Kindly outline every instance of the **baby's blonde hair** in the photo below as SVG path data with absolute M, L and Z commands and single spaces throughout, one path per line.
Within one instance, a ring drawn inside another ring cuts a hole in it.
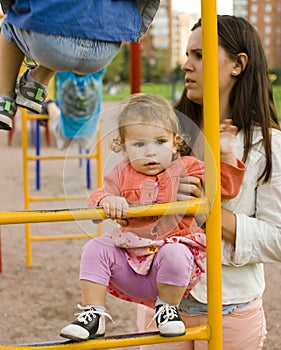
M 179 124 L 178 119 L 170 103 L 166 99 L 159 95 L 153 94 L 147 94 L 142 93 L 138 94 L 134 94 L 124 101 L 125 106 L 118 117 L 118 138 L 114 139 L 111 147 L 115 152 L 119 152 L 125 144 L 125 126 L 136 123 L 147 123 L 161 126 L 172 132 L 174 136 L 178 151 L 182 149 L 183 140 L 179 133 Z

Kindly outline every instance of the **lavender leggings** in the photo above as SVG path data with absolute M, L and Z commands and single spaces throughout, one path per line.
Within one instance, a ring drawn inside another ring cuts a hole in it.
M 179 286 L 187 286 L 190 280 L 193 261 L 193 256 L 188 247 L 181 243 L 173 243 L 165 244 L 155 255 L 150 272 L 146 275 L 141 275 L 135 272 L 129 265 L 123 249 L 113 245 L 110 239 L 103 237 L 99 237 L 91 240 L 84 246 L 80 266 L 80 278 L 104 285 L 108 286 L 110 281 L 117 287 L 128 295 L 138 298 L 155 299 L 158 294 L 156 282 Z

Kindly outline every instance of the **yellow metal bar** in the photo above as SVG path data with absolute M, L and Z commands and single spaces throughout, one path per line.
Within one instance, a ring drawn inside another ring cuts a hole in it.
M 26 116 L 27 114 L 25 109 L 21 109 L 22 117 L 22 142 L 23 162 L 23 175 L 24 195 L 24 209 L 27 210 L 29 209 L 29 199 L 28 201 L 29 193 L 28 170 L 28 164 L 26 160 L 27 160 L 28 154 L 28 141 L 27 120 Z
M 8 349 L 23 350 L 29 350 L 36 347 L 37 350 L 47 350 L 51 349 L 55 350 L 80 350 L 103 349 L 107 349 L 121 347 L 126 347 L 162 343 L 166 343 L 178 341 L 193 340 L 193 339 L 204 340 L 208 340 L 210 337 L 209 326 L 206 324 L 195 327 L 186 329 L 186 333 L 184 336 L 174 337 L 170 337 L 166 338 L 162 337 L 158 334 L 152 333 L 137 334 L 131 335 L 130 334 L 118 336 L 109 337 L 86 341 L 87 342 L 65 343 L 56 342 L 45 344 L 47 345 L 34 344 L 19 346 L 21 345 L 13 346 L 0 346 L 0 350 Z
M 48 118 L 48 115 L 28 114 L 25 109 L 22 109 L 22 138 L 23 160 L 24 195 L 24 209 L 29 211 L 31 202 L 41 202 L 73 200 L 82 200 L 88 198 L 85 196 L 69 196 L 66 198 L 62 196 L 60 197 L 31 197 L 29 191 L 29 172 L 28 161 L 49 160 L 81 159 L 97 159 L 97 183 L 100 188 L 102 185 L 102 146 L 101 139 L 102 141 L 101 128 L 101 122 L 100 120 L 97 136 L 97 153 L 93 153 L 84 155 L 53 156 L 31 155 L 28 154 L 28 139 L 27 120 L 40 120 Z M 27 221 L 26 222 L 26 258 L 28 267 L 32 267 L 32 241 L 65 239 L 84 238 L 89 237 L 86 235 L 52 236 L 44 237 L 31 235 L 31 228 L 30 224 L 32 221 Z M 102 234 L 102 226 L 100 223 L 97 227 L 97 233 L 90 236 L 97 236 Z
M 0 224 L 14 224 L 29 223 L 52 222 L 64 221 L 83 220 L 89 220 L 106 219 L 103 208 L 97 207 L 95 208 L 60 209 L 56 210 L 38 210 L 3 212 L 5 211 L 0 212 Z M 207 214 L 209 210 L 209 201 L 205 198 L 200 199 L 196 199 L 188 201 L 165 203 L 149 205 L 131 206 L 128 211 L 126 218 L 147 216 L 170 215 L 179 214 L 188 215 Z
M 86 195 L 82 196 L 71 196 L 63 197 L 65 196 L 59 197 L 29 197 L 29 201 L 32 202 L 41 202 L 58 201 L 63 201 L 68 200 L 66 201 L 73 200 L 83 200 L 88 198 L 88 196 L 84 196 Z
M 78 239 L 82 239 L 86 238 L 99 236 L 99 234 L 98 233 L 94 234 L 92 233 L 88 233 L 90 234 L 81 234 L 73 235 L 75 234 L 67 235 L 48 236 L 32 236 L 31 239 L 33 241 L 50 241 L 61 240 Z
M 29 210 L 29 186 L 28 163 L 27 159 L 28 155 L 28 141 L 27 118 L 27 114 L 26 109 L 21 108 L 22 120 L 22 137 L 23 171 L 23 175 L 24 197 L 24 208 L 25 210 Z M 26 230 L 26 262 L 27 267 L 31 267 L 32 265 L 32 258 L 31 235 L 31 228 L 29 223 L 28 222 L 25 226 Z
M 27 120 L 44 120 L 49 119 L 49 115 L 47 114 L 30 114 L 28 113 L 26 117 Z
M 82 159 L 97 158 L 97 154 L 95 153 L 90 153 L 92 154 L 70 155 L 66 155 L 68 156 L 63 155 L 51 156 L 36 156 L 28 155 L 27 158 L 28 161 L 43 160 L 65 160 L 66 158 L 69 159 Z
M 208 350 L 222 350 L 222 288 L 221 265 L 221 220 L 220 175 L 219 110 L 219 92 L 218 69 L 218 46 L 217 21 L 216 0 L 201 0 L 203 40 L 203 77 L 204 83 L 203 87 L 204 111 L 205 158 L 206 176 L 206 195 L 211 201 L 214 200 L 211 212 L 207 220 L 206 226 L 207 244 L 207 274 L 208 286 L 207 290 L 208 300 L 208 323 L 210 327 L 211 337 L 208 346 Z M 210 152 L 209 143 L 211 148 Z
M 103 182 L 102 177 L 102 118 L 100 118 L 98 131 L 97 134 L 97 186 L 98 188 L 102 187 Z

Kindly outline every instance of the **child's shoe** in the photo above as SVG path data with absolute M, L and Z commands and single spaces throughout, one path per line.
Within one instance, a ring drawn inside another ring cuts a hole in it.
M 37 82 L 33 81 L 27 81 L 26 77 L 29 71 L 30 70 L 26 70 L 19 80 L 16 90 L 16 104 L 23 107 L 28 109 L 35 113 L 41 113 L 42 108 L 42 104 L 46 98 L 47 92 L 45 86 Z
M 185 326 L 185 325 L 180 316 L 177 307 L 172 305 L 167 304 L 157 305 L 156 308 L 155 314 L 153 318 L 154 319 L 155 319 L 161 336 L 166 337 L 172 337 L 184 335 L 186 333 Z
M 16 114 L 17 108 L 16 104 L 14 99 L 4 96 L 0 96 L 0 129 L 9 130 L 13 129 L 12 128 L 12 120 Z
M 83 307 L 79 305 L 78 306 L 83 312 L 79 314 L 75 321 L 63 328 L 60 333 L 60 336 L 69 339 L 77 341 L 84 341 L 86 340 L 104 336 L 105 332 L 105 316 L 109 317 L 112 320 L 111 316 L 107 313 L 98 311 L 93 307 L 89 306 Z

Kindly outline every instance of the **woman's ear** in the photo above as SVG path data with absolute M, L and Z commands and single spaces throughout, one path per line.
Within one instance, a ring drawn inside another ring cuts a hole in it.
M 240 53 L 236 56 L 238 57 L 234 64 L 232 72 L 232 76 L 239 76 L 245 69 L 248 63 L 248 58 L 247 54 L 243 53 Z

